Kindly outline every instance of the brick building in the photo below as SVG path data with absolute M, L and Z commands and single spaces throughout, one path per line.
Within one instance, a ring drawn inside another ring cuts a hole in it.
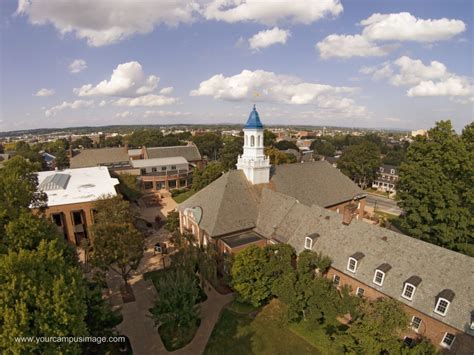
M 79 168 L 97 166 L 107 166 L 114 174 L 129 174 L 137 177 L 137 183 L 142 187 L 144 191 L 151 192 L 162 190 L 170 190 L 180 188 L 188 188 L 192 183 L 192 176 L 194 168 L 201 168 L 205 166 L 205 161 L 202 157 L 197 147 L 193 143 L 185 146 L 157 147 L 144 147 L 137 149 L 128 149 L 128 146 L 115 148 L 86 149 L 75 152 L 70 160 L 70 164 L 71 168 Z
M 111 178 L 107 167 L 93 167 L 89 168 L 69 169 L 59 171 L 47 171 L 38 173 L 38 190 L 43 191 L 48 196 L 47 207 L 45 211 L 46 217 L 51 219 L 65 239 L 76 245 L 80 245 L 81 240 L 88 237 L 88 229 L 94 222 L 94 203 L 100 198 L 104 196 L 116 196 L 115 186 L 119 183 L 117 179 Z
M 215 244 L 221 253 L 233 254 L 250 245 L 285 243 L 292 245 L 299 254 L 305 248 L 331 257 L 332 264 L 327 276 L 338 285 L 350 285 L 354 293 L 367 298 L 391 297 L 401 302 L 411 321 L 411 329 L 405 335 L 415 340 L 418 335 L 424 335 L 445 353 L 456 354 L 471 354 L 474 347 L 473 289 L 474 285 L 474 259 L 467 256 L 361 221 L 365 205 L 365 195 L 353 182 L 325 161 L 284 165 L 271 167 L 266 164 L 266 157 L 260 153 L 259 135 L 263 133 L 263 127 L 254 108 L 243 132 L 246 136 L 243 155 L 239 157 L 238 170 L 230 171 L 179 205 L 181 232 L 191 232 L 202 245 Z

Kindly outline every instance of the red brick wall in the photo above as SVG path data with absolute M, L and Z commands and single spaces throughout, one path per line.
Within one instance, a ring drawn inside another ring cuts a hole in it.
M 351 201 L 346 201 L 346 202 L 336 205 L 327 207 L 327 209 L 334 211 L 338 211 L 338 213 L 342 214 L 344 210 L 344 206 L 348 205 L 349 204 L 353 202 Z M 359 213 L 359 218 L 362 219 L 364 215 L 365 205 L 366 203 L 365 198 L 363 198 L 357 202 L 356 203 L 360 202 L 360 206 L 358 211 Z
M 474 347 L 474 339 L 473 337 L 420 312 L 402 303 L 403 308 L 408 315 L 410 320 L 415 316 L 422 319 L 422 323 L 417 333 L 410 329 L 404 332 L 403 336 L 408 336 L 412 338 L 416 338 L 417 334 L 427 337 L 443 354 L 454 354 L 458 355 L 468 354 L 472 355 Z M 352 288 L 354 295 L 358 287 L 364 288 L 364 297 L 370 300 L 388 296 L 377 290 L 356 280 L 348 275 L 330 267 L 326 277 L 332 280 L 335 274 L 340 277 L 340 286 L 344 285 L 348 285 Z M 441 347 L 440 344 L 446 332 L 453 334 L 456 338 L 450 350 Z M 466 314 L 466 321 L 468 316 Z

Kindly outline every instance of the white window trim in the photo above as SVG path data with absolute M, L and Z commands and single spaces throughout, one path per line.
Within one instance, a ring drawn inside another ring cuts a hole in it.
M 373 283 L 379 286 L 382 286 L 384 281 L 385 275 L 385 273 L 383 271 L 376 269 L 374 274 Z M 382 275 L 382 279 L 380 283 L 379 284 L 376 280 L 377 273 L 381 273 Z
M 451 348 L 454 343 L 456 339 L 456 336 L 454 336 L 453 340 L 450 346 L 443 341 L 447 338 L 445 337 L 450 333 L 446 332 L 445 333 L 442 340 L 440 344 L 443 348 L 450 349 L 451 349 Z M 451 335 L 453 335 L 452 333 Z
M 434 312 L 440 315 L 445 316 L 447 312 L 450 305 L 450 301 L 446 300 L 448 299 L 442 298 L 440 297 L 438 300 L 434 309 Z M 445 301 L 447 304 L 446 308 L 444 313 L 439 311 L 438 310 L 438 306 L 439 306 L 441 301 Z
M 306 237 L 305 239 L 305 243 L 304 248 L 310 250 L 311 250 L 313 245 L 312 246 L 313 241 L 310 237 Z M 308 244 L 308 240 L 309 242 L 309 247 L 307 246 Z
M 357 266 L 358 262 L 355 258 L 349 257 L 347 265 L 347 270 L 353 273 L 355 273 L 357 269 Z M 352 259 L 355 262 L 354 269 L 350 269 L 350 263 Z
M 340 280 L 340 276 L 335 274 L 334 276 L 333 274 L 333 283 L 335 284 L 338 286 L 339 285 L 341 280 Z M 338 277 L 339 279 L 338 283 L 336 284 L 335 282 L 336 277 Z
M 418 333 L 421 326 L 423 322 L 423 321 L 420 317 L 414 316 L 413 316 L 411 321 L 411 325 L 410 325 L 413 330 Z M 413 322 L 415 318 L 421 319 L 420 320 L 420 324 L 419 322 L 418 328 L 417 328 L 413 326 Z
M 365 293 L 365 289 L 361 288 L 362 287 L 357 287 L 356 291 L 356 295 L 360 297 L 363 297 Z M 359 290 L 363 290 L 362 294 L 360 296 L 359 294 Z
M 412 300 L 413 300 L 414 295 L 416 291 L 416 287 L 413 285 L 409 283 L 405 283 L 402 294 L 402 297 L 406 299 L 411 301 Z M 409 286 L 413 287 L 413 291 L 411 297 L 409 297 L 405 296 L 405 292 L 408 285 Z

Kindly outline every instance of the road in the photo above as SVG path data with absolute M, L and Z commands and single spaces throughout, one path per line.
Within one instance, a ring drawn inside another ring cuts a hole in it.
M 366 206 L 369 207 L 375 208 L 379 211 L 388 213 L 396 215 L 400 215 L 403 211 L 397 205 L 396 201 L 394 200 L 379 196 L 374 194 L 369 194 L 368 192 L 366 200 Z

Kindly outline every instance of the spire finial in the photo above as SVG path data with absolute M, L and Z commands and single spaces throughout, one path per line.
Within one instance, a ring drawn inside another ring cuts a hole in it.
M 256 110 L 256 106 L 257 105 L 253 104 L 253 110 Z

